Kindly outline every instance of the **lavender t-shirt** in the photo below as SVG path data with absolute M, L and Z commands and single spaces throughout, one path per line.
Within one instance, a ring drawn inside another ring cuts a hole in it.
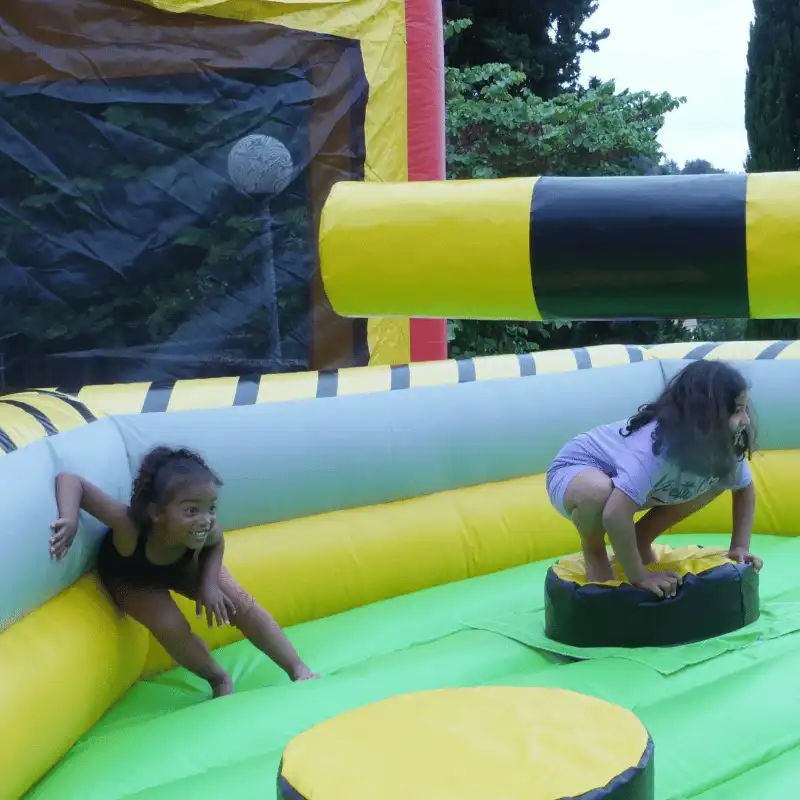
M 735 490 L 745 488 L 753 481 L 747 460 L 740 461 L 734 474 L 725 480 L 682 471 L 662 454 L 656 456 L 652 451 L 652 435 L 656 422 L 651 422 L 625 438 L 620 433 L 627 425 L 628 419 L 598 427 L 576 437 L 566 444 L 551 466 L 551 470 L 564 466 L 582 465 L 595 467 L 611 477 L 613 485 L 643 508 L 687 502 L 715 488 Z

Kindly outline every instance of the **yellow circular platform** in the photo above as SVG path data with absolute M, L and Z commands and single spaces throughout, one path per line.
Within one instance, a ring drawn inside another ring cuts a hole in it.
M 733 563 L 725 554 L 726 550 L 719 548 L 707 548 L 694 545 L 685 546 L 675 549 L 663 544 L 654 544 L 652 549 L 657 561 L 645 566 L 648 571 L 668 570 L 677 572 L 681 577 L 702 574 L 718 567 Z M 558 578 L 583 586 L 592 583 L 587 579 L 585 561 L 582 551 L 559 558 L 553 566 L 553 571 Z M 627 582 L 622 568 L 610 548 L 607 548 L 615 580 L 593 584 L 618 588 Z
M 652 741 L 642 723 L 630 711 L 598 699 L 564 690 L 544 688 L 482 687 L 440 690 L 401 695 L 351 711 L 317 725 L 293 739 L 284 751 L 278 783 L 281 800 L 485 800 L 492 797 L 507 800 L 557 800 L 580 797 L 589 800 L 653 800 Z

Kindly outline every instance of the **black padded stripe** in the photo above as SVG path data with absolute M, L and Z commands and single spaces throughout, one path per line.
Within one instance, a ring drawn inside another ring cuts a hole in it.
M 82 384 L 72 383 L 67 384 L 62 384 L 56 387 L 56 392 L 60 394 L 65 394 L 74 396 L 78 396 L 83 387 L 84 388 Z
M 327 371 L 318 371 L 318 377 L 316 398 L 325 398 L 336 397 L 338 392 L 338 370 L 331 370 Z
M 572 798 L 564 798 L 564 800 L 651 800 L 655 797 L 654 787 L 654 742 L 648 734 L 648 739 L 643 753 L 638 763 L 616 776 L 605 786 Z
M 233 402 L 233 406 L 253 405 L 257 402 L 260 385 L 260 375 L 243 375 L 238 378 L 235 395 Z
M 167 411 L 175 384 L 175 380 L 162 380 L 153 382 L 148 389 L 142 406 L 141 413 L 158 413 Z
M 519 363 L 520 377 L 527 377 L 536 375 L 536 367 L 535 358 L 533 353 L 525 353 L 521 354 L 517 354 L 517 359 Z
M 782 341 L 774 342 L 765 348 L 756 358 L 756 360 L 767 360 L 774 359 L 782 352 L 793 343 L 790 339 L 789 341 Z
M 18 449 L 16 445 L 9 436 L 4 430 L 0 429 L 0 449 L 5 453 L 9 453 L 14 451 Z
M 572 348 L 571 352 L 572 352 L 576 362 L 577 368 L 580 370 L 592 368 L 592 363 L 590 355 L 586 348 Z
M 47 436 L 57 435 L 60 432 L 58 430 L 46 414 L 32 405 L 18 400 L 2 399 L 0 403 L 6 404 L 21 410 L 33 417 L 43 428 Z
M 409 364 L 403 365 L 393 365 L 390 369 L 390 391 L 409 389 L 411 385 L 411 373 Z
M 626 349 L 629 359 L 630 363 L 637 363 L 643 361 L 644 356 L 642 352 L 639 348 L 629 345 L 625 345 Z
M 84 403 L 77 399 L 61 393 L 42 389 L 38 390 L 33 390 L 35 393 L 53 397 L 63 402 L 71 407 L 88 423 L 96 421 L 96 417 Z
M 746 174 L 725 175 L 581 178 L 541 178 L 536 184 L 531 207 L 530 258 L 535 299 L 543 318 L 601 319 L 642 318 L 749 317 L 746 251 Z
M 684 357 L 686 359 L 690 359 L 697 360 L 706 358 L 711 353 L 720 345 L 716 342 L 712 342 L 710 343 L 705 343 L 689 351 Z
M 467 383 L 477 381 L 475 362 L 471 357 L 466 359 L 457 360 L 458 378 L 458 383 Z
M 279 775 L 278 780 L 278 800 L 307 800 L 304 796 L 297 792 L 282 775 Z
M 760 579 L 750 565 L 725 563 L 701 572 L 688 572 L 683 578 L 680 603 L 672 606 L 657 603 L 642 595 L 644 591 L 625 584 L 609 594 L 606 587 L 590 583 L 583 585 L 561 578 L 556 571 L 557 565 L 549 569 L 545 579 L 545 635 L 552 640 L 575 647 L 669 647 L 714 638 L 740 629 L 757 620 L 760 612 L 758 589 Z M 713 616 L 703 612 L 710 603 L 714 609 Z

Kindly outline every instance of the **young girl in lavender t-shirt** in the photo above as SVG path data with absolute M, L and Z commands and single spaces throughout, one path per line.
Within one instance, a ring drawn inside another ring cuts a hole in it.
M 733 529 L 729 557 L 741 563 L 752 563 L 757 571 L 763 563 L 749 552 L 755 505 L 755 492 L 748 463 L 754 444 L 754 432 L 748 409 L 748 385 L 740 373 L 722 362 L 698 360 L 677 374 L 656 401 L 642 406 L 633 418 L 601 426 L 574 438 L 565 445 L 547 470 L 547 489 L 552 505 L 575 525 L 580 535 L 589 581 L 602 582 L 614 578 L 603 538 L 607 532 L 617 559 L 630 583 L 661 596 L 674 597 L 681 578 L 673 571 L 648 571 L 644 566 L 653 562 L 652 543 L 661 533 L 715 499 L 725 490 L 733 491 Z M 651 510 L 634 523 L 634 513 L 644 509 Z

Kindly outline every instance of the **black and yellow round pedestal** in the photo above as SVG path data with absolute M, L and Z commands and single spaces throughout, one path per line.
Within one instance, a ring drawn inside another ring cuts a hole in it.
M 583 556 L 579 553 L 564 557 L 548 570 L 545 582 L 545 633 L 552 640 L 575 647 L 627 647 L 670 646 L 708 639 L 737 630 L 756 621 L 759 616 L 759 577 L 751 566 L 733 563 L 721 550 L 692 546 L 673 549 L 664 545 L 656 545 L 653 549 L 658 561 L 647 568 L 679 572 L 683 579 L 674 598 L 659 599 L 652 593 L 624 582 L 621 568 L 612 560 L 617 580 L 603 583 L 588 583 Z
M 313 727 L 292 740 L 284 751 L 278 781 L 278 795 L 281 800 L 486 800 L 491 797 L 506 800 L 653 800 L 653 743 L 642 723 L 630 711 L 595 698 L 560 689 L 501 687 L 479 687 L 404 694 L 351 711 Z

